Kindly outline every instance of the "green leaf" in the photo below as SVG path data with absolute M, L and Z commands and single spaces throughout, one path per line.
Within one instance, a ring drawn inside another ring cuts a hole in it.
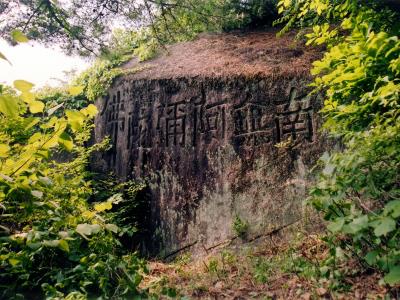
M 8 95 L 0 95 L 0 112 L 7 116 L 12 117 L 14 117 L 18 115 L 18 109 L 19 111 L 18 103 L 17 99 L 12 97 Z
M 36 124 L 40 122 L 40 118 L 36 117 L 26 117 L 25 119 L 24 117 L 23 124 L 23 128 L 27 129 L 26 130 L 31 128 L 36 125 Z
M 65 132 L 64 132 L 59 136 L 59 140 L 58 141 L 60 145 L 64 147 L 67 151 L 71 151 L 73 148 L 74 144 L 72 139 L 70 135 Z
M 390 214 L 393 218 L 397 218 L 400 217 L 400 200 L 394 200 L 389 202 L 385 205 L 385 209 L 384 209 L 386 214 Z
M 29 103 L 29 108 L 32 114 L 33 113 L 38 113 L 43 112 L 45 106 L 43 102 L 39 101 L 33 101 Z
M 69 246 L 67 241 L 65 240 L 60 240 L 58 247 L 62 250 L 66 252 L 69 252 Z
M 32 242 L 34 243 L 29 242 L 28 244 L 27 242 L 27 246 L 31 249 L 35 250 L 39 249 L 42 245 L 42 243 L 38 242 Z
M 376 263 L 377 256 L 379 255 L 379 252 L 375 250 L 373 251 L 371 251 L 364 257 L 366 262 L 370 265 L 372 266 L 373 265 Z
M 350 223 L 344 226 L 344 230 L 342 230 L 346 233 L 354 234 L 358 232 L 363 229 L 367 228 L 368 226 L 368 217 L 367 215 L 363 215 L 363 216 L 356 218 Z
M 22 262 L 21 261 L 17 259 L 11 258 L 8 260 L 10 264 L 14 267 L 18 264 Z
M 76 96 L 82 93 L 84 89 L 84 87 L 82 86 L 71 86 L 68 88 L 68 92 L 73 96 Z
M 10 65 L 12 65 L 10 61 L 8 60 L 4 54 L 0 52 L 0 59 L 6 60 Z
M 327 226 L 328 230 L 329 230 L 334 233 L 335 232 L 337 232 L 341 230 L 345 222 L 345 219 L 343 218 L 339 218 L 334 221 L 329 223 Z
M 396 222 L 390 217 L 383 217 L 383 218 L 379 220 L 376 222 L 372 223 L 373 228 L 374 226 L 374 231 L 375 235 L 379 237 L 380 236 L 385 235 L 390 232 L 396 229 Z
M 15 80 L 13 83 L 14 87 L 18 90 L 22 92 L 29 92 L 34 86 L 35 85 L 27 81 L 23 80 Z
M 396 285 L 396 284 L 400 283 L 400 266 L 396 266 L 391 268 L 389 273 L 384 277 L 384 281 L 388 284 L 392 286 Z
M 17 29 L 11 32 L 11 36 L 14 41 L 20 43 L 24 43 L 29 41 L 29 40 L 23 32 Z

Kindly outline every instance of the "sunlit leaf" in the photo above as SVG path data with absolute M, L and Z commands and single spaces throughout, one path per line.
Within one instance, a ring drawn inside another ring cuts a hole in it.
M 111 209 L 112 207 L 112 203 L 108 201 L 106 202 L 104 202 L 97 204 L 94 205 L 94 209 L 99 212 L 100 212 Z
M 23 80 L 15 80 L 13 83 L 15 88 L 22 92 L 29 92 L 34 86 L 35 85 L 27 81 Z
M 91 104 L 90 103 L 87 107 L 82 109 L 81 112 L 87 116 L 91 118 L 95 116 L 98 112 L 97 107 L 95 105 Z
M 60 135 L 64 132 L 67 126 L 67 125 L 66 121 L 60 120 L 59 120 L 55 123 L 54 124 L 54 132 L 51 136 L 42 147 L 44 149 L 49 149 L 53 147 L 55 147 L 59 145 L 59 139 Z
M 7 155 L 10 149 L 9 145 L 5 144 L 0 144 L 0 157 L 7 157 Z
M 31 163 L 35 161 L 35 158 L 32 152 L 33 151 L 29 149 L 27 150 L 21 154 L 19 156 L 17 161 L 13 162 L 12 171 L 11 173 L 15 175 L 18 175 L 23 172 L 29 169 L 31 164 Z
M 68 88 L 68 92 L 73 96 L 76 96 L 82 93 L 84 89 L 84 87 L 82 86 L 71 86 Z
M 6 60 L 10 65 L 12 65 L 10 61 L 8 60 L 4 54 L 0 52 L 0 59 Z
M 96 215 L 96 213 L 92 211 L 86 211 L 82 213 L 82 216 L 85 218 L 91 219 L 92 218 Z
M 40 118 L 36 117 L 26 117 L 23 121 L 23 125 L 25 129 L 29 129 L 31 128 L 40 122 Z
M 16 266 L 17 264 L 21 263 L 21 261 L 17 259 L 11 258 L 8 260 L 9 262 L 12 266 Z
M 45 106 L 43 102 L 39 101 L 33 101 L 29 103 L 29 108 L 32 114 L 33 113 L 38 113 L 43 112 Z
M 78 111 L 72 110 L 67 110 L 66 113 L 66 115 L 68 119 L 68 123 L 71 127 L 73 131 L 75 131 L 80 130 L 86 118 L 85 115 Z
M 21 94 L 21 99 L 26 103 L 30 103 L 35 100 L 35 95 L 33 93 L 26 91 Z
M 49 157 L 49 151 L 45 149 L 39 149 L 41 150 L 37 150 L 36 154 L 41 157 L 45 159 L 48 159 Z
M 7 116 L 12 117 L 14 117 L 18 115 L 18 103 L 17 99 L 8 95 L 0 95 L 0 112 Z
M 14 41 L 20 43 L 24 43 L 29 41 L 29 40 L 23 32 L 17 29 L 11 32 L 11 36 Z
M 59 144 L 63 146 L 67 151 L 71 151 L 72 150 L 74 145 L 71 136 L 65 132 L 63 132 L 59 137 L 59 141 L 58 139 Z
M 65 240 L 60 240 L 59 243 L 58 247 L 62 250 L 66 252 L 69 252 L 69 246 L 67 241 Z
M 43 134 L 40 132 L 36 132 L 29 138 L 28 142 L 31 144 L 35 143 L 35 142 L 39 141 L 43 138 Z

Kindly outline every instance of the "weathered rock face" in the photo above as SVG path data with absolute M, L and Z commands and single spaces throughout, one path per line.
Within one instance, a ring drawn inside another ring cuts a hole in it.
M 152 243 L 146 247 L 153 252 L 164 251 L 168 253 L 188 245 L 200 250 L 209 248 L 236 235 L 231 225 L 236 216 L 249 223 L 249 236 L 257 235 L 297 221 L 301 216 L 308 183 L 307 173 L 323 150 L 323 141 L 318 134 L 319 120 L 316 114 L 320 107 L 319 100 L 314 96 L 308 96 L 306 87 L 310 80 L 304 76 L 285 76 L 260 74 L 255 76 L 195 76 L 151 79 L 132 76 L 117 79 L 106 98 L 98 100 L 99 115 L 96 121 L 96 141 L 110 135 L 114 147 L 95 164 L 97 168 L 114 171 L 121 179 L 142 179 L 147 181 L 150 189 Z

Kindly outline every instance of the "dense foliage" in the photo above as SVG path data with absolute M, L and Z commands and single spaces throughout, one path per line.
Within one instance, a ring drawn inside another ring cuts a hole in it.
M 134 254 L 130 254 L 122 248 L 117 236 L 126 233 L 129 229 L 120 227 L 115 224 L 117 220 L 108 211 L 122 199 L 117 195 L 89 205 L 88 201 L 94 191 L 86 167 L 91 152 L 106 148 L 106 143 L 88 147 L 86 143 L 90 137 L 91 121 L 97 112 L 96 107 L 92 104 L 80 109 L 64 109 L 63 104 L 52 101 L 42 102 L 32 90 L 33 84 L 22 80 L 16 80 L 13 88 L 0 86 L 0 281 L 0 298 L 8 299 L 35 298 L 74 298 L 99 297 L 108 298 L 128 297 L 139 294 L 138 287 L 145 264 Z M 70 98 L 81 93 L 82 88 L 74 86 L 69 88 Z
M 41 41 L 52 45 L 57 44 L 69 52 L 74 52 L 83 55 L 94 53 L 99 54 L 106 50 L 112 43 L 110 39 L 113 28 L 119 27 L 129 31 L 133 30 L 141 36 L 140 40 L 143 48 L 170 42 L 175 42 L 195 36 L 199 32 L 237 28 L 248 25 L 258 25 L 264 23 L 270 23 L 276 12 L 274 3 L 277 0 L 252 0 L 248 1 L 238 0 L 223 1 L 219 0 L 203 0 L 194 2 L 190 0 L 155 1 L 149 0 L 140 1 L 122 0 L 59 1 L 43 0 L 0 0 L 0 36 L 11 41 L 22 32 L 30 39 Z
M 284 14 L 280 21 L 287 22 L 286 29 L 292 26 L 301 26 L 310 32 L 305 35 L 308 44 L 326 44 L 327 50 L 322 60 L 315 62 L 312 72 L 316 77 L 314 84 L 316 90 L 325 94 L 325 100 L 322 112 L 325 118 L 324 128 L 335 138 L 342 141 L 344 150 L 324 155 L 321 162 L 323 167 L 318 183 L 311 192 L 311 203 L 324 214 L 325 219 L 329 221 L 328 228 L 332 234 L 329 239 L 331 243 L 333 259 L 342 250 L 359 260 L 365 267 L 385 272 L 384 281 L 392 286 L 400 283 L 400 78 L 400 30 L 399 15 L 391 9 L 383 7 L 380 1 L 338 0 L 280 0 L 279 11 Z

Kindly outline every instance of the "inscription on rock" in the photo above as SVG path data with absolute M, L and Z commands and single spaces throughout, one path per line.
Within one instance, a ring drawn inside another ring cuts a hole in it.
M 315 146 L 319 141 L 316 131 L 318 119 L 314 113 L 319 110 L 318 101 L 308 95 L 305 81 L 301 79 L 282 80 L 274 84 L 275 79 L 257 78 L 209 78 L 158 80 L 118 80 L 104 99 L 99 100 L 100 113 L 96 121 L 96 141 L 110 135 L 112 149 L 104 155 L 102 160 L 107 171 L 112 171 L 122 179 L 142 179 L 147 181 L 150 189 L 151 219 L 152 232 L 158 232 L 150 240 L 160 242 L 156 245 L 145 246 L 155 251 L 161 248 L 172 250 L 195 242 L 201 237 L 208 246 L 230 237 L 232 218 L 238 213 L 253 212 L 247 221 L 280 225 L 293 220 L 297 208 L 290 201 L 292 193 L 286 182 L 304 182 L 301 180 L 291 180 L 294 170 L 300 159 L 311 163 L 323 147 Z M 275 145 L 289 140 L 292 147 L 283 154 Z M 303 199 L 298 189 L 294 189 L 294 195 Z M 222 236 L 215 235 L 223 228 Z M 212 226 L 219 226 L 218 230 Z
M 225 137 L 244 146 L 257 146 L 265 144 L 271 145 L 284 141 L 291 140 L 298 143 L 305 141 L 312 142 L 314 133 L 313 114 L 313 108 L 307 94 L 300 95 L 296 88 L 292 88 L 286 100 L 272 101 L 275 105 L 271 105 L 271 99 L 265 99 L 258 102 L 248 102 L 244 101 L 238 104 L 230 103 L 225 100 L 221 100 L 209 103 L 204 100 L 199 103 L 186 99 L 174 102 L 147 101 L 135 98 L 127 99 L 129 105 L 125 104 L 125 97 L 121 97 L 121 91 L 117 89 L 113 94 L 107 96 L 105 100 L 105 106 L 100 115 L 105 115 L 106 125 L 106 131 L 114 145 L 118 145 L 118 140 L 126 135 L 126 149 L 160 147 L 196 147 L 200 144 L 209 144 L 214 141 L 222 147 L 225 142 Z M 123 94 L 134 95 L 125 90 Z

